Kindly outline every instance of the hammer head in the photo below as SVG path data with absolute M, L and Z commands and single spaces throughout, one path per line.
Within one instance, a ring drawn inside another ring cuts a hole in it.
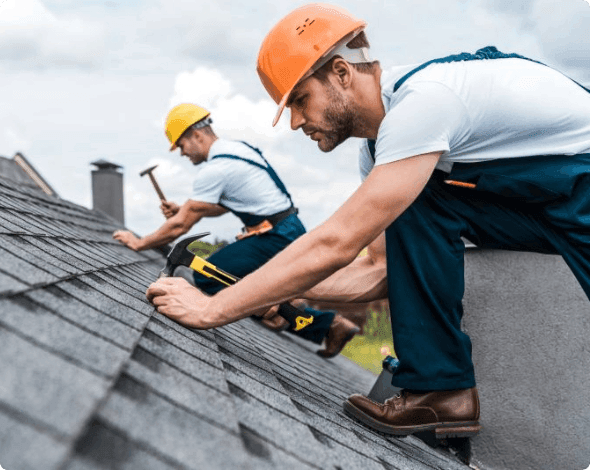
M 178 266 L 189 266 L 194 259 L 194 255 L 186 250 L 187 246 L 191 243 L 210 234 L 210 232 L 205 232 L 182 239 L 176 243 L 168 255 L 166 265 L 160 273 L 159 278 L 166 277 L 171 277 Z
M 142 177 L 147 174 L 152 172 L 158 165 L 155 165 L 139 173 L 140 177 Z

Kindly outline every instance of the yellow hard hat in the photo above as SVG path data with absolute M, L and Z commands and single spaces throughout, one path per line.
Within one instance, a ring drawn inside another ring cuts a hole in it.
M 208 110 L 193 104 L 185 103 L 176 106 L 169 112 L 166 119 L 165 130 L 166 135 L 171 144 L 170 152 L 177 148 L 176 142 L 189 127 L 198 122 L 205 120 L 210 114 Z M 208 125 L 211 121 L 207 120 L 205 125 Z
M 278 22 L 265 38 L 258 54 L 257 71 L 264 87 L 279 107 L 272 126 L 276 124 L 294 87 L 302 80 L 315 70 L 314 65 L 320 65 L 320 60 L 334 50 L 342 41 L 347 42 L 366 28 L 366 22 L 356 18 L 342 8 L 332 5 L 317 3 L 299 7 Z M 353 62 L 369 61 L 364 57 Z

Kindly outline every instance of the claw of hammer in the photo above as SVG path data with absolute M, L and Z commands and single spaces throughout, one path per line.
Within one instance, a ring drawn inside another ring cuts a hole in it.
M 194 255 L 186 250 L 189 244 L 210 234 L 210 232 L 206 232 L 185 238 L 177 242 L 169 253 L 167 257 L 166 265 L 159 274 L 159 278 L 173 276 L 175 269 L 179 266 L 185 266 L 189 267 L 194 258 Z
M 155 179 L 155 178 L 152 172 L 159 165 L 155 165 L 141 172 L 140 173 L 140 177 L 142 177 L 147 174 L 148 174 L 149 177 L 161 201 L 165 203 L 166 199 L 163 193 Z

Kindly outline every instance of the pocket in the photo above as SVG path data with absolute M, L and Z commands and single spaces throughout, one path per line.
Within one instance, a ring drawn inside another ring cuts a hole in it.
M 559 190 L 559 187 L 548 187 L 540 181 L 533 181 L 516 178 L 510 176 L 484 173 L 478 178 L 475 189 L 481 191 L 497 194 L 503 197 L 514 199 L 526 203 L 546 203 L 558 200 L 568 196 L 568 191 Z
M 578 164 L 574 161 L 569 160 L 564 161 L 564 157 L 524 157 L 526 158 L 496 160 L 479 163 L 464 163 L 454 164 L 449 179 L 471 183 L 475 185 L 474 190 L 490 194 L 494 194 L 517 201 L 527 203 L 548 203 L 560 200 L 571 196 L 576 180 L 582 173 L 590 172 L 590 166 Z

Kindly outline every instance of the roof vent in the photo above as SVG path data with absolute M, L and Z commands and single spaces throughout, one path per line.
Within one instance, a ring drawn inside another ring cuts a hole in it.
M 118 171 L 123 166 L 101 159 L 91 163 L 98 169 L 92 171 L 92 184 L 93 208 L 103 212 L 124 224 L 123 180 L 123 174 Z
M 91 164 L 96 166 L 98 170 L 112 170 L 116 171 L 118 169 L 123 168 L 123 167 L 117 164 L 110 162 L 107 161 L 103 159 L 101 159 L 96 161 L 91 163 Z

